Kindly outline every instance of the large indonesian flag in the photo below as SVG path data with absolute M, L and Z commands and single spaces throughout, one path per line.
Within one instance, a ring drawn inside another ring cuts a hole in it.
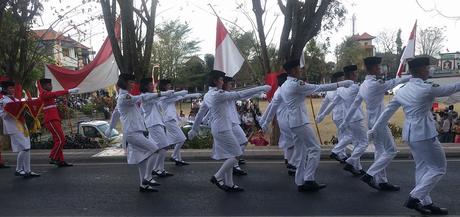
M 46 65 L 45 70 L 45 78 L 52 79 L 53 90 L 63 90 L 77 87 L 80 88 L 80 93 L 92 92 L 115 84 L 118 79 L 118 68 L 112 51 L 112 47 L 108 36 L 93 61 L 81 69 L 79 70 L 73 70 L 53 65 Z M 120 24 L 117 20 L 115 27 L 115 33 L 118 39 L 119 38 Z
M 231 38 L 227 30 L 219 18 L 217 18 L 216 44 L 215 58 L 214 65 L 214 70 L 218 70 L 226 73 L 226 76 L 232 77 L 239 71 L 245 60 L 239 51 L 237 47 Z
M 401 77 L 402 75 L 406 70 L 406 64 L 408 59 L 414 58 L 415 54 L 415 48 L 416 36 L 416 32 L 417 20 L 414 25 L 411 33 L 406 46 L 400 60 L 400 66 L 399 64 L 398 70 L 396 74 L 397 77 Z

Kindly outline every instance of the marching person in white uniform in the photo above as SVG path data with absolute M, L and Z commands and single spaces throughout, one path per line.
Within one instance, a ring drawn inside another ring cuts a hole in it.
M 237 110 L 236 105 L 236 101 L 239 100 L 245 100 L 243 99 L 238 99 L 231 101 L 227 101 L 228 105 L 228 116 L 230 117 L 232 124 L 232 130 L 241 148 L 242 154 L 243 155 L 248 142 L 248 140 L 245 133 L 241 127 L 240 124 L 241 124 L 240 117 Z M 231 92 L 234 84 L 233 79 L 233 78 L 225 76 L 224 79 L 223 90 L 229 92 Z M 239 176 L 247 175 L 247 172 L 240 168 L 239 161 L 234 165 L 233 170 L 233 174 Z M 249 96 L 252 97 L 254 96 Z
M 152 178 L 153 157 L 155 152 L 159 150 L 158 145 L 150 138 L 146 138 L 143 133 L 145 129 L 144 119 L 139 108 L 139 103 L 141 103 L 143 97 L 147 97 L 148 96 L 134 96 L 128 93 L 132 88 L 135 77 L 133 75 L 125 74 L 121 74 L 117 83 L 117 85 L 120 89 L 117 101 L 117 106 L 122 126 L 124 137 L 128 145 L 127 148 L 127 156 L 128 164 L 137 164 L 139 169 L 140 186 L 139 189 L 140 192 L 156 192 L 159 190 L 153 187 L 160 185 Z M 158 97 L 158 94 L 154 93 L 150 93 L 148 97 Z
M 366 106 L 368 119 L 368 129 L 372 128 L 379 115 L 381 114 L 384 108 L 384 96 L 388 90 L 390 90 L 399 84 L 407 82 L 410 78 L 398 78 L 385 81 L 377 77 L 381 75 L 380 63 L 382 59 L 379 57 L 368 57 L 364 59 L 367 74 L 364 81 L 361 85 L 358 93 L 353 103 L 350 107 L 344 120 L 340 127 L 341 130 L 346 130 L 359 107 L 360 107 L 363 100 L 366 102 Z M 390 164 L 392 159 L 396 156 L 397 152 L 394 140 L 390 130 L 388 126 L 380 127 L 381 132 L 374 142 L 375 149 L 374 158 L 374 162 L 367 171 L 367 174 L 374 177 L 377 184 L 370 186 L 382 191 L 398 191 L 401 187 L 389 183 L 387 177 L 385 168 Z M 344 169 L 355 175 L 359 175 L 363 173 L 357 165 L 353 165 L 349 157 Z M 358 149 L 358 151 L 365 152 L 365 148 L 363 149 Z M 351 163 L 347 163 L 349 159 Z
M 174 175 L 166 171 L 164 165 L 166 154 L 166 150 L 169 146 L 169 145 L 165 130 L 165 125 L 163 119 L 165 113 L 160 104 L 160 100 L 170 98 L 176 96 L 181 96 L 187 94 L 187 91 L 176 92 L 175 94 L 173 90 L 163 92 L 153 93 L 154 87 L 152 78 L 143 78 L 140 82 L 140 89 L 142 98 L 141 103 L 141 108 L 145 121 L 145 125 L 149 133 L 149 137 L 156 143 L 159 149 L 158 153 L 154 155 L 154 158 L 152 159 L 153 167 L 152 174 L 161 177 L 169 177 Z
M 289 126 L 288 121 L 287 105 L 281 97 L 280 92 L 280 88 L 283 83 L 287 80 L 287 73 L 283 73 L 277 76 L 278 88 L 275 92 L 272 99 L 260 120 L 260 124 L 263 131 L 267 132 L 270 124 L 275 116 L 280 130 L 280 134 L 279 138 L 278 143 L 279 148 L 283 150 L 287 161 L 288 174 L 292 176 L 295 175 L 296 170 L 300 162 L 300 154 L 294 154 L 295 150 L 293 139 L 293 134 Z
M 171 158 L 172 161 L 175 162 L 175 165 L 180 166 L 189 165 L 189 163 L 185 162 L 182 158 L 180 151 L 185 142 L 186 138 L 182 130 L 179 126 L 180 122 L 177 113 L 175 103 L 178 101 L 191 98 L 197 98 L 201 97 L 201 93 L 191 93 L 193 94 L 177 95 L 175 93 L 174 97 L 169 97 L 161 99 L 159 103 L 160 108 L 164 112 L 163 116 L 163 120 L 166 130 L 166 135 L 168 144 L 174 145 L 174 149 Z M 159 81 L 159 87 L 160 91 L 165 91 L 172 90 L 173 88 L 170 80 L 163 79 Z
M 346 149 L 347 144 L 353 143 L 354 147 L 353 151 L 350 157 L 345 160 L 345 169 L 348 170 L 357 171 L 356 175 L 362 175 L 365 173 L 362 167 L 360 160 L 361 157 L 364 153 L 368 146 L 368 143 L 366 131 L 367 131 L 364 125 L 364 117 L 361 106 L 360 108 L 359 106 L 350 121 L 349 127 L 343 130 L 343 138 L 339 142 L 334 148 L 336 150 L 341 150 Z M 354 84 L 347 88 L 340 88 L 337 90 L 337 94 L 332 103 L 325 110 L 324 114 L 328 114 L 334 107 L 336 105 L 341 103 L 345 108 L 349 108 L 354 101 L 355 98 L 359 91 L 359 87 L 358 84 Z M 357 69 L 357 65 L 350 65 L 343 68 L 345 76 L 345 79 L 355 81 L 356 83 L 357 77 L 356 73 Z M 325 115 L 319 114 L 317 119 L 318 123 L 322 121 Z
M 379 138 L 380 131 L 377 129 L 385 127 L 393 114 L 397 111 L 399 107 L 402 107 L 405 115 L 402 137 L 409 146 L 416 165 L 415 172 L 415 186 L 405 204 L 407 208 L 414 209 L 423 214 L 444 215 L 448 214 L 447 209 L 438 207 L 433 204 L 430 193 L 445 174 L 447 162 L 444 151 L 437 137 L 438 135 L 431 110 L 433 104 L 436 97 L 441 97 L 448 96 L 460 91 L 460 83 L 441 86 L 426 81 L 429 77 L 429 58 L 425 57 L 418 57 L 408 61 L 410 72 L 413 77 L 403 87 L 399 89 L 394 97 L 380 116 L 368 134 L 370 138 Z M 364 176 L 368 181 L 372 182 L 372 176 Z
M 11 81 L 3 81 L 1 85 L 1 91 L 3 95 L 2 99 L 0 99 L 0 116 L 3 120 L 3 133 L 10 136 L 11 144 L 12 151 L 18 153 L 17 160 L 17 164 L 15 174 L 17 176 L 21 176 L 25 178 L 31 178 L 38 177 L 41 175 L 31 171 L 30 164 L 30 151 L 31 147 L 30 142 L 29 132 L 26 125 L 20 121 L 16 119 L 13 115 L 4 110 L 4 107 L 9 103 L 15 102 L 19 102 L 21 100 L 16 99 L 13 95 L 15 91 L 15 83 Z
M 309 124 L 310 123 L 305 105 L 305 97 L 317 92 L 335 90 L 339 87 L 347 87 L 353 84 L 353 81 L 341 81 L 336 83 L 319 85 L 305 83 L 305 82 L 299 79 L 300 76 L 299 59 L 297 59 L 286 63 L 282 66 L 288 74 L 287 80 L 280 88 L 281 98 L 287 103 L 288 109 L 288 123 L 293 133 L 295 146 L 300 147 L 301 153 L 301 161 L 296 172 L 295 181 L 299 191 L 316 191 L 327 186 L 324 184 L 318 184 L 315 180 L 315 173 L 319 163 L 321 150 L 319 142 L 316 139 L 314 133 Z
M 271 87 L 267 85 L 240 91 L 228 92 L 222 90 L 224 82 L 225 73 L 213 69 L 210 76 L 210 90 L 205 94 L 202 106 L 199 111 L 191 131 L 189 131 L 189 139 L 193 139 L 193 137 L 197 135 L 201 121 L 205 113 L 209 112 L 209 116 L 211 124 L 211 131 L 213 138 L 212 158 L 216 160 L 225 160 L 222 166 L 211 179 L 211 182 L 221 189 L 227 192 L 239 192 L 244 189 L 233 183 L 233 167 L 237 162 L 236 157 L 241 156 L 242 153 L 240 145 L 233 132 L 232 126 L 232 122 L 229 116 L 228 107 L 228 101 L 233 101 L 237 99 L 245 98 L 260 92 L 267 92 Z
M 330 158 L 336 160 L 341 163 L 345 163 L 345 161 L 348 157 L 346 150 L 346 146 L 339 146 L 340 142 L 344 139 L 344 131 L 338 130 L 340 125 L 342 122 L 345 115 L 346 109 L 344 102 L 340 100 L 334 104 L 332 111 L 332 119 L 335 125 L 336 125 L 338 142 L 331 151 Z M 337 91 L 327 91 L 326 95 L 323 100 L 321 104 L 320 109 L 317 116 L 316 122 L 319 123 L 330 113 L 326 113 L 326 108 L 332 104 L 337 95 Z M 335 73 L 331 77 L 331 83 L 344 80 L 344 71 L 340 71 Z

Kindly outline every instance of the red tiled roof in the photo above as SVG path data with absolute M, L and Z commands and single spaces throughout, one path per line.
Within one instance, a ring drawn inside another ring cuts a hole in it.
M 89 48 L 75 40 L 69 37 L 68 37 L 61 33 L 54 31 L 56 30 L 50 29 L 51 30 L 44 29 L 40 29 L 42 30 L 33 30 L 33 31 L 40 40 L 46 41 L 59 40 L 68 42 L 72 43 L 77 47 L 85 49 L 89 49 Z
M 358 40 L 371 40 L 376 38 L 373 36 L 372 36 L 366 32 L 364 32 L 364 33 L 360 35 L 356 35 L 352 36 L 352 39 L 360 41 Z

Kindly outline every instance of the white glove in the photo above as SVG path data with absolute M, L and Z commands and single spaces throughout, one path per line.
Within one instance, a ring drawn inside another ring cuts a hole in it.
M 325 115 L 318 115 L 316 118 L 316 122 L 318 123 L 322 122 L 325 117 L 323 116 Z
M 174 94 L 174 90 L 168 90 L 166 91 L 162 91 L 161 94 L 163 96 L 172 96 Z
M 190 130 L 188 133 L 188 139 L 191 140 L 195 137 L 197 136 L 197 134 L 194 130 Z
M 354 84 L 354 81 L 349 80 L 345 80 L 343 81 L 339 81 L 338 84 L 339 87 L 348 87 Z
M 263 92 L 267 92 L 271 90 L 271 86 L 269 85 L 264 85 L 263 87 L 262 85 L 262 90 Z
M 67 91 L 71 94 L 77 94 L 78 93 L 80 89 L 78 88 L 74 88 L 70 89 Z
M 372 128 L 370 131 L 369 129 L 367 133 L 368 139 L 369 142 L 373 141 L 376 135 L 376 133 Z

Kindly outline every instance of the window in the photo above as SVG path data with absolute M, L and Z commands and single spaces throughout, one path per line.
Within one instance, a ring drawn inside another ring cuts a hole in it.
M 62 53 L 64 57 L 69 57 L 70 53 L 69 52 L 69 48 L 62 48 Z
M 101 137 L 101 136 L 95 127 L 89 126 L 83 126 L 83 132 L 85 137 L 93 138 L 100 137 Z

